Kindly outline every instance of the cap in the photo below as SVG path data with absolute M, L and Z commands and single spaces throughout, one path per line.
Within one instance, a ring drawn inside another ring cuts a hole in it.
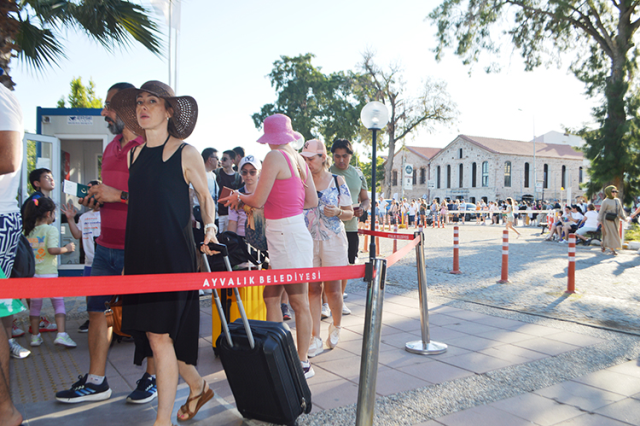
M 306 142 L 301 153 L 300 154 L 305 157 L 312 157 L 315 155 L 322 155 L 322 154 L 326 155 L 327 153 L 325 145 L 320 141 L 316 139 L 313 139 Z
M 261 167 L 260 164 L 257 160 L 253 155 L 248 155 L 244 157 L 243 157 L 239 164 L 238 171 L 242 170 L 243 166 L 247 164 L 251 164 L 253 166 L 259 171 Z

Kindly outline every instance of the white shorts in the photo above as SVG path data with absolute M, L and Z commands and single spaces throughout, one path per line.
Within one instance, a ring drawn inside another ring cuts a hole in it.
M 346 233 L 343 231 L 338 234 L 333 234 L 329 240 L 313 240 L 313 267 L 344 266 L 348 265 L 348 243 Z
M 583 227 L 578 229 L 576 232 L 577 235 L 581 235 L 582 236 L 586 235 L 586 233 L 591 232 L 596 232 L 597 230 L 597 228 L 583 226 Z
M 274 269 L 305 268 L 309 268 L 313 267 L 313 241 L 304 221 L 304 214 L 281 219 L 266 219 L 266 228 L 265 233 L 268 245 L 270 265 Z

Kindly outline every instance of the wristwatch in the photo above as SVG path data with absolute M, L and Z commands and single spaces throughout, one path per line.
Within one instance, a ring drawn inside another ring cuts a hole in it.
M 126 204 L 128 200 L 129 196 L 128 192 L 124 191 L 122 191 L 120 196 L 120 200 L 121 202 Z

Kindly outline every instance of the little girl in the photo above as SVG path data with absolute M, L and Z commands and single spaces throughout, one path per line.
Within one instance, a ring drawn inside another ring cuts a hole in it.
M 61 254 L 73 252 L 75 248 L 74 244 L 70 243 L 60 249 L 58 245 L 58 230 L 51 225 L 55 216 L 55 204 L 50 198 L 43 197 L 29 201 L 26 206 L 23 219 L 23 231 L 33 250 L 36 262 L 35 278 L 58 278 L 56 256 Z M 50 298 L 55 311 L 55 319 L 58 329 L 58 334 L 53 343 L 69 347 L 76 347 L 76 344 L 65 331 L 65 325 L 66 313 L 63 298 Z M 39 329 L 40 314 L 43 298 L 32 298 L 30 306 L 30 320 L 32 333 L 31 342 L 31 347 L 40 346 L 43 342 L 40 332 L 36 335 L 32 332 Z

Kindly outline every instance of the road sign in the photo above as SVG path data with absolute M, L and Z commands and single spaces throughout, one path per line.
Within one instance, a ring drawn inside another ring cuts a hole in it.
M 428 183 L 428 188 L 431 189 L 435 189 L 436 187 L 436 182 L 433 180 L 429 180 Z
M 404 166 L 403 187 L 404 190 L 412 190 L 413 175 L 414 171 L 412 164 L 405 164 Z

